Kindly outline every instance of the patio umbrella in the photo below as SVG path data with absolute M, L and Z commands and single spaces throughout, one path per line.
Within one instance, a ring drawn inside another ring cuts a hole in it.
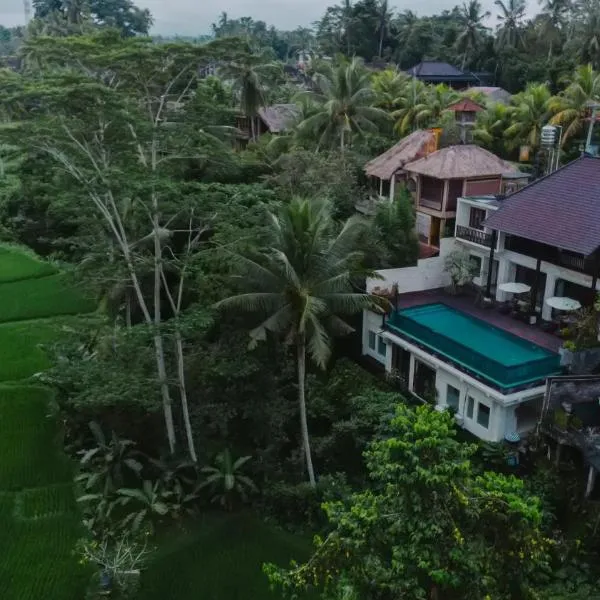
M 563 311 L 572 311 L 577 310 L 581 308 L 581 304 L 578 300 L 567 297 L 559 297 L 555 296 L 549 298 L 545 301 L 547 305 L 555 309 Z
M 531 290 L 531 286 L 523 283 L 511 282 L 499 284 L 498 288 L 500 291 L 509 293 L 518 294 L 529 292 Z

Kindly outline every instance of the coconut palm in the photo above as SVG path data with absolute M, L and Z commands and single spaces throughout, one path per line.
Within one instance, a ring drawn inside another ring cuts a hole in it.
M 372 88 L 376 97 L 376 106 L 390 112 L 399 107 L 395 103 L 397 99 L 403 95 L 407 86 L 411 84 L 412 78 L 406 73 L 397 69 L 387 69 L 373 75 L 372 80 Z
M 376 29 L 379 36 L 378 45 L 378 57 L 382 59 L 383 49 L 384 38 L 389 35 L 392 14 L 389 8 L 388 0 L 380 0 L 380 1 L 377 7 L 377 27 Z
M 253 344 L 266 339 L 269 333 L 283 338 L 295 348 L 298 378 L 298 394 L 302 441 L 309 481 L 315 486 L 315 478 L 311 455 L 306 410 L 305 391 L 306 359 L 307 353 L 317 366 L 324 368 L 331 353 L 331 334 L 349 332 L 353 329 L 337 315 L 354 313 L 380 304 L 374 296 L 353 291 L 352 282 L 360 272 L 361 253 L 357 251 L 357 245 L 366 225 L 360 217 L 351 217 L 336 235 L 329 202 L 295 198 L 277 214 L 270 214 L 270 244 L 255 257 L 238 257 L 240 270 L 250 291 L 225 299 L 216 305 L 224 309 L 256 313 L 267 318 L 249 333 Z
M 509 107 L 501 103 L 493 103 L 484 111 L 478 113 L 477 120 L 473 132 L 473 138 L 475 142 L 498 155 L 504 154 L 504 147 L 505 143 L 504 132 L 509 125 L 508 114 L 509 116 Z
M 505 131 L 505 137 L 514 145 L 529 145 L 533 150 L 539 146 L 542 127 L 548 123 L 549 115 L 549 104 L 551 97 L 550 90 L 546 84 L 529 84 L 524 91 L 513 96 L 508 112 L 511 124 Z
M 571 49 L 575 50 L 581 63 L 590 63 L 596 68 L 600 68 L 600 6 L 597 0 L 578 0 L 574 5 L 573 33 L 570 45 Z
M 487 28 L 481 22 L 490 16 L 490 11 L 482 12 L 482 4 L 477 0 L 469 0 L 468 4 L 464 2 L 460 10 L 460 22 L 461 30 L 456 40 L 456 45 L 458 50 L 463 53 L 462 69 L 464 70 L 469 54 L 480 45 L 481 39 Z
M 549 108 L 553 116 L 550 123 L 563 126 L 563 146 L 577 135 L 583 132 L 585 125 L 589 122 L 590 112 L 589 103 L 600 101 L 600 74 L 589 65 L 579 66 L 576 70 L 573 79 L 566 89 L 557 96 L 553 97 L 549 102 Z
M 400 95 L 394 101 L 394 105 L 399 107 L 391 115 L 396 121 L 394 127 L 397 132 L 401 135 L 405 135 L 416 129 L 421 125 L 418 116 L 426 103 L 427 91 L 427 86 L 422 82 L 415 78 L 411 78 L 410 82 L 405 86 Z
M 455 90 L 444 84 L 439 84 L 434 86 L 427 86 L 424 91 L 422 103 L 416 107 L 416 120 L 421 126 L 434 125 L 438 124 L 447 108 L 461 97 Z
M 343 152 L 353 135 L 378 132 L 380 124 L 388 119 L 387 112 L 374 106 L 377 98 L 370 84 L 370 75 L 365 69 L 360 59 L 355 58 L 349 63 L 333 66 L 326 64 L 322 65 L 313 78 L 317 88 L 317 92 L 308 92 L 305 96 L 312 100 L 317 108 L 314 114 L 301 122 L 298 129 L 300 134 L 310 133 L 318 138 L 318 146 L 338 144 Z
M 500 9 L 500 14 L 496 15 L 499 23 L 496 41 L 498 48 L 515 47 L 522 43 L 522 22 L 525 16 L 526 4 L 526 0 L 508 0 L 505 2 L 502 0 L 495 0 L 494 4 Z
M 255 54 L 247 55 L 240 59 L 229 62 L 220 69 L 220 74 L 224 79 L 231 80 L 236 91 L 242 112 L 250 119 L 251 136 L 252 140 L 256 140 L 256 124 L 259 109 L 265 105 L 265 94 L 268 83 L 274 80 L 281 72 L 281 66 L 270 60 L 267 51 Z
M 553 50 L 561 45 L 562 35 L 571 5 L 571 0 L 545 0 L 542 7 L 542 12 L 538 17 L 540 25 L 539 30 L 539 37 L 548 43 L 548 59 L 552 56 Z

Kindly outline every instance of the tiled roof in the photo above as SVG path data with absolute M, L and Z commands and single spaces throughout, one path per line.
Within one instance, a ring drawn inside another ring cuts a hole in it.
M 507 233 L 566 250 L 586 255 L 593 253 L 600 245 L 600 158 L 582 156 L 547 176 L 532 183 L 506 198 L 499 209 L 487 219 L 485 226 Z
M 479 81 L 471 72 L 464 72 L 453 66 L 447 63 L 438 61 L 424 61 L 409 69 L 407 72 L 415 77 L 422 79 L 439 79 L 465 81 Z
M 458 112 L 479 112 L 485 110 L 484 107 L 469 98 L 463 98 L 457 102 L 447 107 L 447 110 Z

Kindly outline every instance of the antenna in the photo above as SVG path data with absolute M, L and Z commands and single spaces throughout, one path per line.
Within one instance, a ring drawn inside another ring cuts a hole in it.
M 31 19 L 31 1 L 29 0 L 23 0 L 24 11 L 25 21 L 25 25 L 27 25 Z

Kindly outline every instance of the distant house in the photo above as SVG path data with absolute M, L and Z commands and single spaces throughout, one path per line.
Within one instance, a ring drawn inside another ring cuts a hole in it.
M 256 137 L 266 133 L 277 134 L 283 133 L 289 129 L 300 116 L 300 108 L 295 104 L 276 104 L 271 106 L 261 107 L 258 112 L 258 116 L 255 133 Z M 239 115 L 236 119 L 236 126 L 241 133 L 238 137 L 238 141 L 242 147 L 246 145 L 248 140 L 252 137 L 252 131 L 250 118 L 244 115 Z
M 419 80 L 429 84 L 436 84 L 443 83 L 455 89 L 461 89 L 480 84 L 480 80 L 473 74 L 469 72 L 461 70 L 445 62 L 431 61 L 423 61 L 409 69 L 407 73 Z
M 473 86 L 469 88 L 470 93 L 471 92 L 483 94 L 490 102 L 505 104 L 509 103 L 511 98 L 511 94 L 507 91 L 501 87 L 481 86 Z
M 473 140 L 472 131 L 476 123 L 477 113 L 484 111 L 484 107 L 469 98 L 464 98 L 459 101 L 447 107 L 447 110 L 455 113 L 455 120 L 460 132 L 460 136 L 462 143 L 471 143 Z

